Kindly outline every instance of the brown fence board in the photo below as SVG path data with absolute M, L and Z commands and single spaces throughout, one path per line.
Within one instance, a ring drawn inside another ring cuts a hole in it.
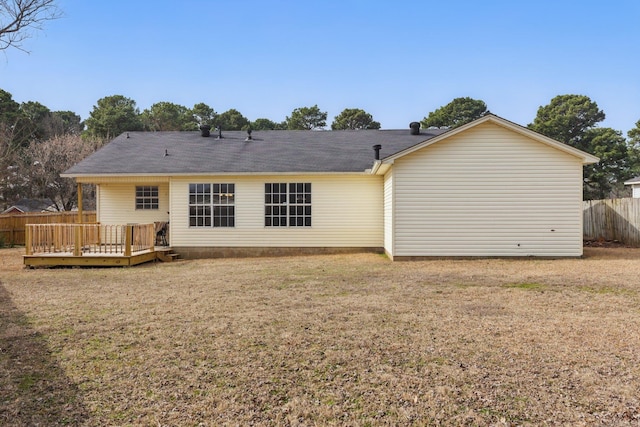
M 70 211 L 68 212 L 38 213 L 24 213 L 0 214 L 0 242 L 4 242 L 5 245 L 25 245 L 25 234 L 26 224 L 72 223 L 76 223 L 78 213 Z M 96 223 L 96 211 L 83 211 L 82 223 Z
M 640 199 L 636 198 L 624 198 L 618 199 L 592 200 L 583 202 L 583 231 L 584 239 L 589 240 L 605 240 L 610 241 L 615 240 L 628 245 L 633 246 L 640 247 Z

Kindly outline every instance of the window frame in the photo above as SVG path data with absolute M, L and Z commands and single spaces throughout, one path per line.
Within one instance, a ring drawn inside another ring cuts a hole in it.
M 287 183 L 279 182 L 269 182 L 264 185 L 265 196 L 264 201 L 264 227 L 269 228 L 289 228 L 312 227 L 312 182 L 291 182 Z
M 149 185 L 142 185 L 140 186 L 135 186 L 135 210 L 159 210 L 159 186 Z
M 189 183 L 188 200 L 189 211 L 188 215 L 189 219 L 189 228 L 235 228 L 235 198 L 236 196 L 235 183 Z

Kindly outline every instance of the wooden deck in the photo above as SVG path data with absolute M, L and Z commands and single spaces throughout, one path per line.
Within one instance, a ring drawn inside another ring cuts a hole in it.
M 132 266 L 156 260 L 158 257 L 155 251 L 144 251 L 144 252 L 133 254 L 129 256 L 121 255 L 95 254 L 80 256 L 75 256 L 72 254 L 50 254 L 28 255 L 24 255 L 24 265 L 33 267 L 40 266 L 85 266 L 89 267 L 110 266 Z
M 90 267 L 107 266 L 132 266 L 155 260 L 170 261 L 176 257 L 168 247 L 155 247 L 156 233 L 155 224 L 106 225 L 96 224 L 28 224 L 26 230 L 26 242 L 25 247 L 26 253 L 23 258 L 25 266 L 33 267 L 38 266 L 86 266 Z

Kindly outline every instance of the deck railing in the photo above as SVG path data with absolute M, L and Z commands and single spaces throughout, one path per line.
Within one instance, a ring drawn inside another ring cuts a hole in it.
M 154 224 L 105 225 L 101 224 L 26 224 L 26 255 L 47 254 L 69 254 L 75 256 L 81 256 L 89 254 L 108 254 L 129 256 L 133 253 L 148 250 L 154 250 L 155 237 L 156 237 Z

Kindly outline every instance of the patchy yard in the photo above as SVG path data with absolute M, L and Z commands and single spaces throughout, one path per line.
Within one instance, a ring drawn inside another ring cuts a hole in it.
M 269 259 L 204 260 L 111 269 L 22 269 L 20 249 L 0 250 L 0 424 L 17 425 L 423 425 L 640 425 L 640 249 L 586 248 L 586 259 L 554 260 L 441 260 L 393 263 L 378 255 L 323 256 Z

